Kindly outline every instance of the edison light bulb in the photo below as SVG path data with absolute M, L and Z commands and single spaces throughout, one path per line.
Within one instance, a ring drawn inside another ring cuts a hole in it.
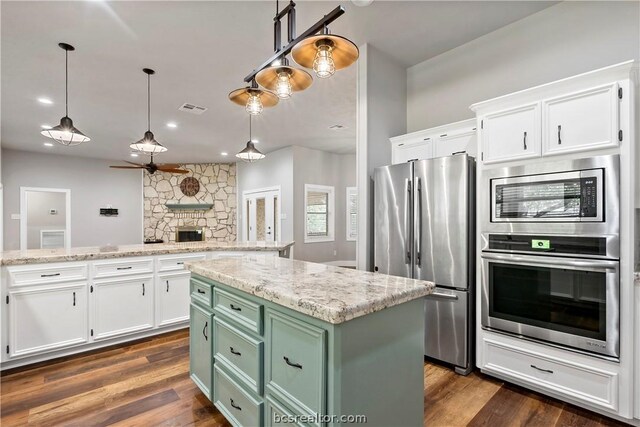
M 249 114 L 254 115 L 260 115 L 263 109 L 263 105 L 258 94 L 251 94 L 247 102 L 246 106 L 246 110 Z
M 331 76 L 335 73 L 335 65 L 332 56 L 332 47 L 325 44 L 321 44 L 323 45 L 318 46 L 315 58 L 313 64 L 313 68 L 318 78 L 327 78 Z
M 290 80 L 290 75 L 286 71 L 282 71 L 278 73 L 276 86 L 275 87 L 275 92 L 277 96 L 281 99 L 287 99 L 291 97 L 292 93 L 292 86 Z

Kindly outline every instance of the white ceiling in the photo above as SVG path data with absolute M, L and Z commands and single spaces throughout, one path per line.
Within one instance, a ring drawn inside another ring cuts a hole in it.
M 227 93 L 244 85 L 243 78 L 272 53 L 274 1 L 165 1 L 76 2 L 56 1 L 5 2 L 1 3 L 1 108 L 1 142 L 3 147 L 32 151 L 61 153 L 108 159 L 130 159 L 128 144 L 142 137 L 146 127 L 146 77 L 141 70 L 145 66 L 158 72 L 152 79 L 152 128 L 158 140 L 170 149 L 158 161 L 199 162 L 232 160 L 248 139 L 248 117 L 242 108 L 228 101 Z M 408 67 L 545 8 L 554 3 L 537 1 L 485 2 L 415 2 L 375 0 L 371 6 L 358 7 L 348 1 L 298 1 L 297 28 L 301 32 L 340 3 L 348 11 L 331 26 L 332 32 L 350 38 L 358 45 L 370 43 Z M 259 148 L 267 152 L 292 144 L 336 152 L 355 152 L 356 67 L 352 66 L 327 80 L 315 79 L 311 88 L 265 112 L 254 120 L 254 137 L 260 141 Z M 70 54 L 70 116 L 78 128 L 92 138 L 92 142 L 76 147 L 44 147 L 45 138 L 39 134 L 41 124 L 56 125 L 64 112 L 64 53 L 56 44 L 63 41 L 72 44 L 77 50 Z M 207 107 L 208 111 L 199 116 L 176 111 L 185 102 Z M 37 103 L 39 96 L 54 100 L 53 106 Z M 334 123 L 347 126 L 343 131 L 328 130 Z M 174 130 L 165 126 L 170 120 L 178 124 Z M 223 150 L 230 154 L 226 158 L 219 155 Z

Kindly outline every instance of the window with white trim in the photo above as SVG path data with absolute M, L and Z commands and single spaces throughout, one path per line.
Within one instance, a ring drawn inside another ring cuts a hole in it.
M 305 243 L 334 241 L 334 230 L 335 192 L 334 187 L 321 185 L 305 184 L 305 235 L 304 239 Z

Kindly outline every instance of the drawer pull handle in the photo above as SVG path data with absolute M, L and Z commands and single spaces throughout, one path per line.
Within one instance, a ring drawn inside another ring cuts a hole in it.
M 562 142 L 561 137 L 561 125 L 558 125 L 557 135 L 558 141 L 559 146 Z
M 233 399 L 231 397 L 230 399 L 230 403 L 232 407 L 240 411 L 242 410 L 240 406 L 236 405 Z
M 532 364 L 530 366 L 535 369 L 542 372 L 554 374 L 552 370 L 544 369 L 538 367 Z
M 183 265 L 185 263 L 183 262 L 178 262 L 175 264 L 179 265 Z
M 525 130 L 524 134 L 523 141 L 524 150 L 527 150 L 527 142 L 526 144 L 527 137 L 527 133 Z
M 230 352 L 235 355 L 240 356 L 241 356 L 241 352 L 236 351 L 233 347 L 230 347 Z
M 205 291 L 201 289 L 197 289 L 197 292 L 201 294 L 205 294 L 206 293 Z
M 41 274 L 41 276 L 42 278 L 47 277 L 53 277 L 60 276 L 60 273 L 55 273 L 51 274 Z
M 145 296 L 145 285 L 143 282 L 142 287 L 142 296 Z
M 169 280 L 166 280 L 166 292 L 169 292 Z
M 117 270 L 128 270 L 132 269 L 132 266 L 127 266 L 129 267 L 117 267 Z
M 233 304 L 230 304 L 230 308 L 235 311 L 240 311 L 243 309 L 240 307 L 238 307 Z
M 206 330 L 208 326 L 208 321 L 206 321 L 202 331 L 203 335 L 208 342 L 208 335 L 206 334 Z
M 73 306 L 76 306 L 76 292 L 73 292 Z
M 301 364 L 290 362 L 289 358 L 285 356 L 284 355 L 284 360 L 287 364 L 288 365 L 296 368 L 301 369 L 303 368 Z

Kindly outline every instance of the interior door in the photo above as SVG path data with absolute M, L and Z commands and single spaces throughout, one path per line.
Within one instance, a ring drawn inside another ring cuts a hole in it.
M 247 212 L 246 231 L 247 241 L 276 241 L 278 231 L 277 226 L 279 215 L 278 209 L 279 207 L 279 192 L 275 190 L 269 190 L 255 193 L 245 196 L 245 211 Z
M 414 161 L 410 163 L 401 164 L 376 168 L 374 172 L 374 221 L 375 225 L 374 250 L 374 270 L 386 274 L 412 278 L 412 262 L 413 258 L 412 247 L 412 196 L 413 192 L 412 175 Z
M 441 286 L 460 288 L 468 288 L 469 236 L 469 197 L 470 186 L 469 159 L 466 154 L 452 156 L 422 161 L 414 163 L 415 213 L 415 257 L 414 278 L 432 281 Z

